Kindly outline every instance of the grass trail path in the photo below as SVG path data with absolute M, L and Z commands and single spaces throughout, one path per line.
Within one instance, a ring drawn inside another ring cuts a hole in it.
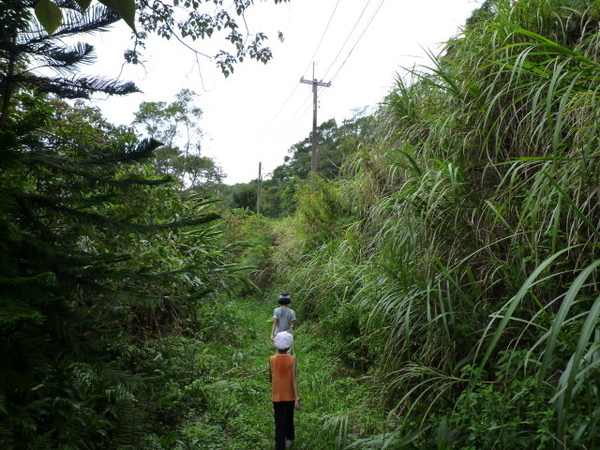
M 252 450 L 273 449 L 274 426 L 268 368 L 268 359 L 275 351 L 270 338 L 273 309 L 277 306 L 276 301 L 234 300 L 228 307 L 233 309 L 236 322 L 233 327 L 239 335 L 230 350 L 231 367 L 219 376 L 213 384 L 214 391 L 207 411 L 198 425 L 198 447 L 203 449 Z M 374 400 L 367 385 L 343 369 L 339 361 L 327 355 L 329 345 L 325 339 L 321 339 L 311 332 L 310 326 L 299 317 L 293 352 L 296 357 L 302 409 L 295 414 L 296 437 L 295 450 L 331 450 L 345 447 L 349 436 L 363 435 L 379 419 L 374 417 L 373 410 L 366 405 Z

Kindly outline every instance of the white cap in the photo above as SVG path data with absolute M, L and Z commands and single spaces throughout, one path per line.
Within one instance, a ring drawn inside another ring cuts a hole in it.
M 282 331 L 282 332 L 277 333 L 273 341 L 275 346 L 278 350 L 283 350 L 287 349 L 291 347 L 293 340 L 293 335 L 286 331 Z

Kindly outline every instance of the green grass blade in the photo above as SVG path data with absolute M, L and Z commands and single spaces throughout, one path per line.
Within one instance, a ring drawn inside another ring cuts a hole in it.
M 591 221 L 581 210 L 570 197 L 565 191 L 550 174 L 543 170 L 543 173 L 556 189 L 579 218 L 600 241 L 600 231 Z
M 558 398 L 557 407 L 557 436 L 559 441 L 563 441 L 568 416 L 568 412 L 573 395 L 573 388 L 575 379 L 579 373 L 579 369 L 582 361 L 582 357 L 589 342 L 591 335 L 598 325 L 597 323 L 600 316 L 600 294 L 590 309 L 585 322 L 580 333 L 576 351 L 570 359 L 565 370 L 558 383 L 558 389 L 561 393 Z
M 541 273 L 551 266 L 551 264 L 563 254 L 571 249 L 565 248 L 543 261 L 526 280 L 517 292 L 504 306 L 505 312 L 496 316 L 502 318 L 493 336 L 479 365 L 481 369 L 484 368 L 502 335 L 508 323 L 512 318 L 514 312 L 531 287 L 536 284 L 536 280 Z M 495 316 L 488 323 L 484 333 L 484 337 L 488 335 L 495 321 Z M 482 338 L 474 357 L 476 357 L 483 342 Z
M 596 270 L 600 263 L 600 259 L 585 268 L 573 282 L 568 290 L 557 314 L 554 319 L 549 333 L 542 363 L 538 373 L 538 392 L 540 392 L 544 379 L 552 358 L 558 335 L 565 322 L 568 313 L 571 307 L 574 303 L 580 290 L 588 279 Z

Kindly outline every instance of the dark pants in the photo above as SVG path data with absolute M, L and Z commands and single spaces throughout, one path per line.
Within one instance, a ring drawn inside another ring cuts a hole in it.
M 294 409 L 295 401 L 285 401 L 283 402 L 273 402 L 275 423 L 275 450 L 285 450 L 285 439 L 294 440 L 295 435 L 294 424 Z

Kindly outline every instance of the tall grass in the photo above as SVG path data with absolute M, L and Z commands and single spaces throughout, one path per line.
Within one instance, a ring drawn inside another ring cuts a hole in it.
M 379 144 L 359 150 L 347 164 L 345 181 L 336 185 L 336 204 L 354 218 L 331 215 L 331 222 L 345 225 L 323 242 L 316 252 L 304 254 L 290 274 L 299 288 L 357 312 L 361 319 L 355 339 L 371 349 L 372 373 L 385 382 L 390 423 L 397 424 L 393 433 L 361 442 L 366 446 L 407 445 L 470 448 L 500 447 L 513 448 L 594 446 L 600 444 L 600 426 L 594 418 L 600 404 L 597 387 L 600 301 L 597 294 L 600 259 L 600 153 L 599 114 L 600 58 L 598 47 L 600 10 L 584 1 L 511 1 L 495 1 L 492 12 L 467 26 L 461 36 L 448 42 L 446 54 L 433 59 L 429 68 L 409 70 L 409 81 L 399 78 L 378 118 L 382 128 Z M 313 300 L 318 317 L 336 315 L 337 311 Z
M 420 125 L 407 122 L 406 105 L 428 105 L 423 99 L 390 98 L 391 118 L 401 117 L 392 136 L 403 136 L 414 148 L 396 192 L 380 202 L 377 216 L 387 218 L 373 234 L 379 249 L 378 260 L 386 260 L 386 273 L 403 274 L 384 283 L 391 290 L 373 307 L 371 324 L 387 323 L 390 354 L 382 370 L 392 374 L 390 386 L 400 386 L 399 404 L 412 411 L 417 407 L 421 424 L 437 410 L 429 402 L 441 402 L 441 393 L 454 388 L 457 372 L 472 363 L 471 383 L 522 376 L 506 372 L 500 375 L 499 357 L 505 349 L 529 349 L 527 371 L 538 380 L 541 396 L 553 401 L 556 417 L 555 439 L 561 447 L 578 434 L 568 424 L 574 391 L 583 392 L 595 369 L 590 357 L 595 354 L 594 333 L 598 317 L 594 293 L 597 289 L 599 197 L 600 179 L 598 170 L 597 97 L 600 71 L 596 59 L 596 34 L 585 34 L 591 25 L 583 22 L 576 45 L 570 45 L 572 16 L 585 17 L 589 12 L 563 9 L 535 10 L 533 1 L 499 5 L 496 20 L 479 24 L 476 30 L 465 30 L 465 35 L 420 81 L 410 94 L 427 98 L 441 113 L 425 106 L 426 111 L 412 111 L 410 117 L 419 117 Z M 416 376 L 410 362 L 447 374 L 434 377 Z M 405 147 L 394 142 L 399 159 L 406 154 Z M 600 430 L 587 430 L 593 443 Z M 581 428 L 583 419 L 579 410 L 574 420 Z M 559 364 L 566 356 L 570 360 L 566 366 Z M 597 398 L 587 398 L 585 403 L 594 404 Z M 523 29 L 524 21 L 536 29 Z M 400 87 L 402 97 L 408 89 Z

